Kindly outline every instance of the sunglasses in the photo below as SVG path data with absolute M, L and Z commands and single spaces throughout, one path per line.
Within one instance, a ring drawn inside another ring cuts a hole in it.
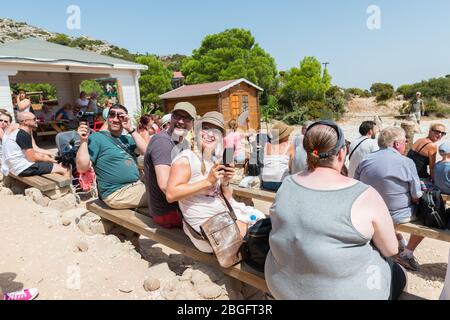
M 115 119 L 117 117 L 121 122 L 125 121 L 126 116 L 127 115 L 123 113 L 119 113 L 114 111 L 110 111 L 108 116 L 110 120 L 111 119 Z
M 448 133 L 442 131 L 436 130 L 432 130 L 434 133 L 439 134 L 443 136 L 444 136 Z
M 172 116 L 175 120 L 180 121 L 178 120 L 183 120 L 185 122 L 190 122 L 194 120 L 191 116 L 187 115 L 189 116 L 184 116 L 180 114 L 176 113 L 172 114 Z
M 8 123 L 9 125 L 9 121 L 8 120 L 4 120 L 0 119 L 0 123 Z

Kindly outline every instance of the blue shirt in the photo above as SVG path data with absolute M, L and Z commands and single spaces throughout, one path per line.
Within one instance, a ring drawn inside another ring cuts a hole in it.
M 386 204 L 395 223 L 402 220 L 409 218 L 414 214 L 416 207 L 411 200 L 413 198 L 421 198 L 423 194 L 420 182 L 414 162 L 410 159 L 402 155 L 393 148 L 385 148 L 370 154 L 360 163 L 355 173 L 355 179 L 371 186 L 379 192 Z
M 436 164 L 434 168 L 434 181 L 436 186 L 440 189 L 442 193 L 446 194 L 450 194 L 450 162 L 445 162 L 441 161 Z

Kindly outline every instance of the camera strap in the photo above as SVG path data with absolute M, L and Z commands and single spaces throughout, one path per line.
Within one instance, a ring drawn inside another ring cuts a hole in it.
M 100 131 L 98 132 L 109 138 L 110 141 L 115 145 L 124 151 L 129 155 L 130 155 L 135 162 L 137 162 L 136 156 L 134 154 L 130 149 L 128 145 L 127 147 L 120 139 L 121 138 L 116 138 L 112 137 L 109 131 Z

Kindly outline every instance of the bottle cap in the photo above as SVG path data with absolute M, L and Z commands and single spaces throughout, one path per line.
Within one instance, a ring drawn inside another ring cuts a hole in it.
M 257 219 L 256 215 L 252 215 L 250 218 L 251 221 L 256 221 Z

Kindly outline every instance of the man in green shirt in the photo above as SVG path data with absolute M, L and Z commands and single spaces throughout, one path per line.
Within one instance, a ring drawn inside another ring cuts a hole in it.
M 132 127 L 127 109 L 121 105 L 114 105 L 109 110 L 107 122 L 107 130 L 98 132 L 90 133 L 90 129 L 86 124 L 82 123 L 77 131 L 80 136 L 80 146 L 77 154 L 76 163 L 78 171 L 82 173 L 86 172 L 93 167 L 97 177 L 99 193 L 100 198 L 110 207 L 114 209 L 130 209 L 148 206 L 144 185 L 140 180 L 139 172 L 136 161 L 136 153 L 144 155 L 147 145 L 145 141 Z M 130 135 L 123 135 L 124 130 Z

